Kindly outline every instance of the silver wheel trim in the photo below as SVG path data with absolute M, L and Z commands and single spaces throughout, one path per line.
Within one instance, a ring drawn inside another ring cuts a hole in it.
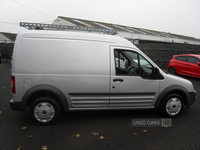
M 182 104 L 180 99 L 178 98 L 171 98 L 167 101 L 166 106 L 166 110 L 168 114 L 172 116 L 177 115 L 180 111 L 182 107 Z
M 54 118 L 55 114 L 55 110 L 53 106 L 54 105 L 49 104 L 51 103 L 46 102 L 42 102 L 38 104 L 37 104 L 34 109 L 34 115 L 36 119 L 40 122 L 48 122 Z

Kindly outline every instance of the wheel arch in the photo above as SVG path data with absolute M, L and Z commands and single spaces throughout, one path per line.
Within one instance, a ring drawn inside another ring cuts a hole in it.
M 27 91 L 24 95 L 22 99 L 22 108 L 24 108 L 29 107 L 34 100 L 35 99 L 39 97 L 46 96 L 52 97 L 53 98 L 57 101 L 60 106 L 61 109 L 65 111 L 67 111 L 69 107 L 68 108 L 68 103 L 67 99 L 63 93 L 57 88 L 51 85 L 40 85 L 33 87 Z
M 190 104 L 190 97 L 188 91 L 183 86 L 177 85 L 173 85 L 171 86 L 170 86 L 161 92 L 158 97 L 156 101 L 155 108 L 159 108 L 162 102 L 167 95 L 174 93 L 178 94 L 182 97 L 184 101 L 184 106 L 185 104 L 187 108 Z

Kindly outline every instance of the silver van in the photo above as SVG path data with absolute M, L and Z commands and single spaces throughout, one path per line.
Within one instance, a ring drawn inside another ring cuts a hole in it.
M 62 111 L 95 110 L 111 110 L 134 109 L 160 109 L 162 113 L 169 117 L 174 117 L 180 114 L 185 107 L 187 108 L 196 100 L 196 93 L 191 82 L 187 80 L 170 74 L 166 74 L 150 59 L 140 50 L 129 41 L 121 37 L 114 35 L 109 35 L 93 33 L 62 31 L 30 30 L 19 32 L 15 42 L 13 53 L 11 78 L 13 98 L 10 101 L 10 105 L 13 110 L 25 111 L 26 107 L 30 107 L 29 111 L 32 118 L 39 124 L 48 124 L 54 122 L 59 116 Z

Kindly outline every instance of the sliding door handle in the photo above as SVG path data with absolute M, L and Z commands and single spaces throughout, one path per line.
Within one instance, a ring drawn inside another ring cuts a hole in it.
M 118 81 L 120 82 L 123 82 L 125 80 L 118 78 L 112 80 L 115 82 Z

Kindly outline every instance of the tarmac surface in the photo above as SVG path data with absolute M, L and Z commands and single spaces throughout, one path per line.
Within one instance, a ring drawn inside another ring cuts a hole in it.
M 25 112 L 12 111 L 9 105 L 9 101 L 12 97 L 11 92 L 11 80 L 10 73 L 11 71 L 9 63 L 0 64 L 0 150 L 39 150 L 43 149 L 52 150 L 124 150 L 188 150 L 200 150 L 200 79 L 197 78 L 185 77 L 193 83 L 194 87 L 198 94 L 197 100 L 195 102 L 189 109 L 185 109 L 180 116 L 172 119 L 172 127 L 131 127 L 131 119 L 142 118 L 156 118 L 160 119 L 164 117 L 156 110 L 142 110 L 120 111 L 99 111 L 77 112 L 69 112 L 63 113 L 59 119 L 54 124 L 46 126 L 41 126 L 34 123 L 29 116 L 28 110 Z M 99 133 L 100 134 L 95 136 L 93 132 Z

